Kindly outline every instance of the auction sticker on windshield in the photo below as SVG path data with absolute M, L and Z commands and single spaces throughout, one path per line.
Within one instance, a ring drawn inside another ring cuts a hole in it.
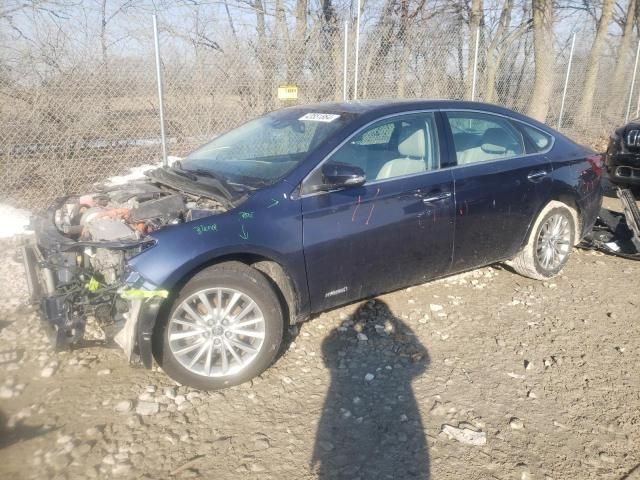
M 308 113 L 297 119 L 300 121 L 306 121 L 327 122 L 331 122 L 340 117 L 341 116 L 337 114 L 315 113 Z

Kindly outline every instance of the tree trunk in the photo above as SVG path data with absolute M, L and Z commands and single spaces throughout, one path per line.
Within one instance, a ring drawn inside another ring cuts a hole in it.
M 343 42 L 340 41 L 339 28 L 334 31 L 333 48 L 334 88 L 334 101 L 342 101 L 343 97 Z
M 409 17 L 409 0 L 400 0 L 400 27 L 397 36 L 397 40 L 400 52 L 396 67 L 396 71 L 398 76 L 397 81 L 397 89 L 396 93 L 398 98 L 404 98 L 406 93 L 407 69 L 407 65 L 409 61 L 410 52 L 407 45 L 408 41 Z
M 503 8 L 501 12 L 500 18 L 497 30 L 492 40 L 487 48 L 485 64 L 485 80 L 486 88 L 484 101 L 488 103 L 493 103 L 497 100 L 496 81 L 497 71 L 505 51 L 508 45 L 505 45 L 508 33 L 509 25 L 511 21 L 511 13 L 513 4 L 513 0 L 505 0 Z
M 273 32 L 274 42 L 278 52 L 287 52 L 289 45 L 289 37 L 283 0 L 276 0 L 275 6 L 276 12 L 275 11 L 276 19 L 276 27 Z
M 587 68 L 584 81 L 580 106 L 576 117 L 580 123 L 587 124 L 591 120 L 596 84 L 599 68 L 600 57 L 605 44 L 606 39 L 615 1 L 613 0 L 603 0 L 601 17 L 598 21 L 596 35 L 589 55 Z
M 333 84 L 339 76 L 336 73 L 336 67 L 337 61 L 335 57 L 337 49 L 335 45 L 337 38 L 338 27 L 337 24 L 337 15 L 332 0 L 322 0 L 321 5 L 322 12 L 321 19 L 321 36 L 322 54 L 321 52 L 323 76 L 328 80 L 322 83 L 319 90 L 317 100 L 324 101 L 336 97 L 336 88 Z
M 229 25 L 234 39 L 234 43 L 236 51 L 239 50 L 239 43 L 237 33 L 233 19 L 229 8 L 228 1 L 224 0 L 224 5 Z
M 302 75 L 304 66 L 305 54 L 305 46 L 307 30 L 307 16 L 308 0 L 297 0 L 295 12 L 295 24 L 294 37 L 290 55 L 287 63 L 288 81 L 299 85 L 302 81 Z
M 466 99 L 471 99 L 473 87 L 473 76 L 475 64 L 475 60 L 476 44 L 479 39 L 478 32 L 479 28 L 483 25 L 483 0 L 471 0 L 471 9 L 469 23 L 469 46 L 467 66 Z M 476 71 L 476 80 L 478 75 Z
M 552 35 L 553 37 L 553 0 L 533 0 L 534 57 L 535 65 L 535 78 L 533 92 L 529 102 L 528 115 L 542 122 L 546 120 L 553 87 L 553 70 L 554 64 Z
M 617 110 L 624 104 L 627 94 L 625 87 L 625 82 L 626 78 L 625 71 L 633 60 L 629 53 L 631 44 L 633 37 L 633 32 L 636 16 L 636 0 L 629 0 L 622 37 L 620 43 L 617 54 L 616 64 L 613 76 L 612 98 L 618 99 L 618 102 L 611 102 L 612 110 Z
M 263 105 L 263 111 L 270 111 L 274 109 L 274 80 L 273 75 L 274 67 L 271 56 L 271 50 L 269 47 L 266 32 L 265 13 L 263 0 L 254 0 L 254 9 L 256 13 L 256 25 L 257 41 L 256 52 L 261 69 L 263 73 L 263 79 L 260 85 L 260 95 Z
M 368 49 L 368 56 L 363 77 L 363 92 L 359 97 L 366 98 L 368 94 L 372 93 L 372 96 L 381 96 L 379 91 L 370 92 L 370 86 L 374 86 L 384 89 L 385 78 L 384 71 L 387 57 L 395 39 L 393 37 L 394 22 L 392 17 L 394 5 L 394 0 L 386 0 L 384 9 L 372 35 Z
M 110 92 L 109 93 L 110 78 L 108 60 L 107 29 L 107 0 L 101 0 L 100 19 L 100 32 L 101 58 L 101 77 L 100 82 L 105 89 L 103 92 L 103 110 L 104 118 L 103 123 L 109 131 L 111 128 L 111 117 L 110 113 L 111 109 Z
M 462 17 L 458 17 L 458 30 L 456 35 L 458 40 L 457 45 L 457 67 L 459 79 L 458 79 L 456 91 L 456 98 L 462 98 L 466 90 L 465 74 L 464 65 L 464 36 L 461 32 L 463 31 L 463 21 Z

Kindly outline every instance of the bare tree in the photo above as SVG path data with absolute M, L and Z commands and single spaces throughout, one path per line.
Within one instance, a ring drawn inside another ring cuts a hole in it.
M 523 19 L 519 26 L 511 31 L 509 29 L 512 17 L 512 13 L 514 2 L 513 0 L 505 0 L 501 12 L 497 28 L 486 48 L 485 69 L 484 68 L 486 88 L 484 100 L 489 103 L 493 103 L 497 101 L 498 95 L 496 88 L 496 79 L 499 66 L 502 60 L 514 41 L 529 29 L 531 25 L 531 19 L 527 18 Z
M 614 96 L 619 98 L 618 102 L 611 102 L 611 108 L 618 107 L 624 102 L 624 98 L 621 94 L 623 93 L 625 77 L 625 71 L 628 67 L 629 63 L 630 46 L 633 39 L 633 32 L 637 19 L 637 4 L 636 0 L 629 0 L 627 5 L 626 14 L 623 21 L 623 32 L 617 52 L 616 64 L 613 75 L 613 85 L 612 89 Z
M 603 0 L 601 14 L 598 20 L 596 34 L 588 59 L 587 69 L 585 74 L 580 105 L 577 114 L 578 123 L 586 124 L 590 121 L 593 107 L 596 86 L 596 82 L 599 70 L 600 60 L 608 32 L 609 24 L 612 18 L 613 8 L 615 4 L 615 0 Z
M 535 78 L 533 92 L 529 101 L 528 114 L 532 117 L 544 122 L 547 116 L 553 87 L 553 68 L 554 64 L 553 53 L 553 21 L 554 17 L 553 0 L 532 0 L 534 39 Z
M 274 79 L 274 70 L 275 68 L 272 56 L 273 51 L 270 47 L 267 35 L 266 18 L 265 4 L 264 0 L 253 0 L 251 5 L 255 12 L 256 18 L 256 39 L 255 52 L 262 70 L 263 78 L 260 84 L 260 94 L 263 104 L 264 110 L 267 111 L 274 109 L 274 91 L 275 86 Z
M 305 49 L 307 38 L 307 18 L 308 0 L 296 0 L 295 15 L 295 26 L 292 45 L 291 46 L 291 53 L 287 59 L 287 72 L 288 80 L 297 84 L 301 82 L 304 65 L 305 55 Z

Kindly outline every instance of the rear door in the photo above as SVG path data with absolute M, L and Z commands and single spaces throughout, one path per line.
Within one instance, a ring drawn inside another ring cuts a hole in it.
M 539 130 L 504 116 L 474 111 L 447 111 L 446 115 L 449 137 L 457 166 L 452 169 L 455 186 L 455 242 L 452 271 L 459 271 L 513 257 L 521 246 L 530 223 L 542 206 L 548 199 L 551 191 L 551 166 L 544 154 L 548 149 L 535 144 L 528 129 Z M 548 134 L 538 142 L 547 141 L 549 148 L 551 144 Z
M 453 180 L 451 170 L 439 170 L 442 139 L 438 132 L 435 112 L 426 112 L 417 114 L 396 116 L 378 122 L 356 134 L 335 151 L 326 161 L 354 164 L 365 171 L 367 181 L 364 185 L 331 192 L 313 192 L 313 186 L 319 182 L 320 167 L 304 181 L 302 191 L 303 243 L 312 310 L 317 311 L 390 290 L 425 279 L 445 274 L 450 266 L 453 242 Z

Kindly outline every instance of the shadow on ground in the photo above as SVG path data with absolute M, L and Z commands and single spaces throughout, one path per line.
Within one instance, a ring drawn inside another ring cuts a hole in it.
M 378 299 L 364 303 L 343 326 L 333 330 L 323 342 L 322 349 L 324 362 L 331 372 L 331 381 L 318 427 L 311 466 L 323 480 L 336 479 L 429 479 L 429 459 L 425 433 L 411 383 L 426 371 L 429 361 L 428 353 L 408 326 L 392 314 L 387 304 Z
M 45 428 L 42 426 L 29 426 L 17 421 L 17 425 L 9 426 L 8 423 L 8 419 L 2 410 L 0 410 L 0 450 L 16 443 L 29 440 L 52 431 L 53 430 Z

